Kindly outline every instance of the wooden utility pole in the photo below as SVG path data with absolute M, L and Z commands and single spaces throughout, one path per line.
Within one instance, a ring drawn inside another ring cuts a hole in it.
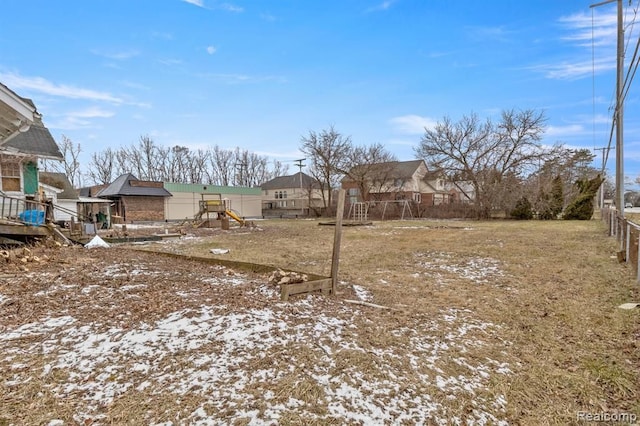
M 611 3 L 617 1 L 617 67 L 616 90 L 616 107 L 615 112 L 616 136 L 616 207 L 620 215 L 624 217 L 624 168 L 623 145 L 623 103 L 624 57 L 624 43 L 623 8 L 622 0 L 607 0 L 590 6 L 592 8 Z
M 605 162 L 605 150 L 606 152 L 606 156 L 608 159 L 608 155 L 610 148 L 611 147 L 604 147 L 600 148 L 594 148 L 594 151 L 602 151 L 602 165 L 601 169 L 604 174 Z M 600 185 L 598 199 L 598 206 L 601 210 L 604 206 L 604 180 L 603 183 Z

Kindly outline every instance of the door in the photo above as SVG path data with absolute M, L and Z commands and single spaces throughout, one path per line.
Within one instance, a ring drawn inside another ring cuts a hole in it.
M 38 172 L 37 165 L 34 161 L 25 163 L 23 168 L 24 188 L 24 193 L 30 195 L 35 195 L 38 191 Z

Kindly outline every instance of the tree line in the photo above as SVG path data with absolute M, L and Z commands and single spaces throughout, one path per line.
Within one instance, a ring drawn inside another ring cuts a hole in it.
M 549 146 L 542 144 L 546 120 L 543 112 L 532 110 L 503 110 L 498 120 L 484 119 L 473 113 L 454 121 L 446 116 L 433 127 L 424 129 L 424 133 L 414 150 L 417 159 L 424 159 L 429 170 L 438 172 L 472 200 L 471 207 L 478 218 L 487 218 L 499 211 L 509 216 L 519 217 L 523 208 L 536 212 L 541 219 L 556 218 L 580 193 L 580 182 L 597 177 L 598 171 L 591 165 L 595 156 L 587 149 L 570 149 L 559 143 Z M 165 147 L 157 144 L 148 136 L 141 136 L 136 144 L 116 149 L 110 148 L 92 154 L 86 170 L 82 173 L 78 159 L 82 148 L 63 135 L 61 149 L 65 159 L 62 165 L 50 164 L 44 166 L 64 172 L 77 187 L 84 182 L 106 185 L 123 173 L 133 173 L 138 179 L 182 183 L 203 183 L 216 185 L 256 187 L 269 180 L 289 173 L 289 165 L 239 148 L 225 149 L 216 146 L 206 149 L 191 150 L 183 146 Z M 339 187 L 341 179 L 347 177 L 355 183 L 363 200 L 368 201 L 372 193 L 381 192 L 381 186 L 391 175 L 393 162 L 398 159 L 381 144 L 358 145 L 331 126 L 319 131 L 311 131 L 300 139 L 300 150 L 309 162 L 307 171 L 317 182 L 326 208 L 333 205 L 333 190 Z
M 115 149 L 111 148 L 92 153 L 90 163 L 83 169 L 78 159 L 82 150 L 81 146 L 63 135 L 60 147 L 64 159 L 61 163 L 49 161 L 44 163 L 44 169 L 65 173 L 71 182 L 78 187 L 86 185 L 101 185 L 110 183 L 122 174 L 131 173 L 141 180 L 199 184 L 201 183 L 222 186 L 238 186 L 255 187 L 273 178 L 288 173 L 289 166 L 277 160 L 271 160 L 267 157 L 238 148 L 232 149 L 225 149 L 216 145 L 207 149 L 192 150 L 184 146 L 165 147 L 156 143 L 147 135 L 141 136 L 136 144 Z

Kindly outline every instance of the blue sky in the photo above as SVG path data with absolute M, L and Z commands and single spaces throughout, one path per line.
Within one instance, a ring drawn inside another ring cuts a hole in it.
M 498 118 L 501 109 L 543 109 L 548 119 L 545 143 L 562 142 L 571 147 L 607 147 L 615 92 L 616 36 L 615 4 L 590 8 L 596 2 L 545 0 L 524 2 L 509 0 L 384 0 L 259 0 L 85 0 L 3 0 L 0 18 L 0 81 L 22 96 L 33 99 L 57 142 L 65 135 L 82 146 L 85 166 L 92 152 L 136 143 L 141 135 L 149 135 L 157 144 L 169 146 L 241 148 L 282 161 L 298 159 L 301 136 L 333 126 L 359 145 L 382 143 L 401 160 L 415 159 L 413 148 L 419 143 L 424 128 L 447 116 L 455 120 L 473 112 L 482 117 Z M 625 105 L 625 175 L 634 180 L 640 173 L 640 140 L 638 136 L 638 84 L 632 82 Z M 638 38 L 638 29 L 632 23 L 637 2 L 625 3 L 628 66 Z M 608 161 L 609 168 L 616 166 L 613 150 Z

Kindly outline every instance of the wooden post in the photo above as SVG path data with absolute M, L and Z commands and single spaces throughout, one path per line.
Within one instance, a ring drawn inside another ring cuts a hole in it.
M 637 251 L 638 255 L 636 268 L 636 279 L 639 284 L 640 282 L 640 234 L 639 232 L 637 239 L 638 237 L 638 246 Z
M 626 220 L 625 219 L 626 225 L 625 240 L 625 259 L 628 264 L 630 256 L 631 232 L 631 227 L 630 223 Z
M 336 216 L 335 231 L 334 242 L 331 271 L 332 289 L 331 291 L 334 296 L 337 294 L 337 289 L 338 273 L 340 249 L 342 228 L 342 223 L 345 200 L 345 189 L 340 189 L 338 196 L 338 202 Z

